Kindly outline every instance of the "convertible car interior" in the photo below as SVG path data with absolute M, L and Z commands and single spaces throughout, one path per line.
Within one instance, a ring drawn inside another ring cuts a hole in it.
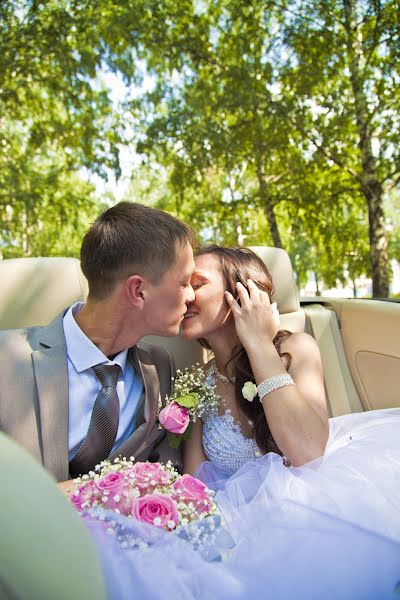
M 5 435 L 0 433 L 1 508 L 0 513 L 0 600 L 45 600 L 78 598 L 101 600 L 107 596 L 101 566 L 93 543 L 76 512 L 59 492 L 51 478 L 32 457 Z M 276 289 L 275 297 L 281 317 L 282 328 L 292 331 L 307 331 L 317 339 L 322 354 L 328 411 L 331 416 L 376 409 L 400 406 L 400 303 L 378 300 L 317 298 L 300 301 L 288 255 L 281 248 L 253 247 L 271 270 Z M 0 278 L 2 285 L 0 300 L 0 330 L 47 324 L 69 305 L 86 297 L 87 284 L 76 258 L 10 258 L 0 261 Z M 179 338 L 161 338 L 150 336 L 148 340 L 166 347 L 173 354 L 177 368 L 208 360 L 206 352 L 195 342 L 188 342 Z
M 271 271 L 275 287 L 275 297 L 281 317 L 282 328 L 291 331 L 307 331 L 318 341 L 322 357 L 329 415 L 334 416 L 354 412 L 400 406 L 400 303 L 368 299 L 335 299 L 320 297 L 305 301 L 300 300 L 288 253 L 281 249 L 265 247 L 252 247 L 261 257 Z M 87 283 L 80 269 L 79 261 L 74 258 L 13 258 L 0 261 L 0 279 L 2 283 L 2 293 L 0 299 L 0 329 L 18 328 L 47 324 L 66 307 L 76 301 L 84 300 L 87 294 Z M 166 347 L 174 357 L 177 369 L 207 360 L 207 353 L 195 342 L 189 342 L 179 338 L 163 338 L 151 336 L 147 340 Z

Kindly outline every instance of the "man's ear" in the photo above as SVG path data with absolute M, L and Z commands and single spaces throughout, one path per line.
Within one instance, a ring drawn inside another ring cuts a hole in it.
M 134 274 L 130 276 L 125 283 L 125 288 L 130 304 L 138 309 L 142 309 L 144 304 L 144 299 L 145 295 L 144 291 L 145 283 L 144 279 L 139 275 Z

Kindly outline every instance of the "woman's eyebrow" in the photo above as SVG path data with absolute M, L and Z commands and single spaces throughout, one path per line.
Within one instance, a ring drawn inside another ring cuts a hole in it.
M 203 273 L 200 271 L 195 271 L 192 276 L 192 278 L 195 278 L 208 279 L 207 275 Z

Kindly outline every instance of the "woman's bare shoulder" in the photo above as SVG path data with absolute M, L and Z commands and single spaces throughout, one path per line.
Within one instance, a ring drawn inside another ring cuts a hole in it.
M 281 344 L 281 352 L 288 352 L 293 358 L 307 355 L 309 357 L 316 356 L 320 357 L 320 353 L 318 345 L 314 338 L 306 332 L 294 332 L 284 338 Z

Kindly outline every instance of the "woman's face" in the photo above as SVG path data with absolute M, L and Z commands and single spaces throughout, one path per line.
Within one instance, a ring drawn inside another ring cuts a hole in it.
M 222 329 L 234 327 L 233 318 L 225 298 L 226 285 L 220 269 L 220 262 L 218 257 L 213 254 L 205 254 L 195 258 L 195 271 L 191 280 L 191 285 L 195 293 L 195 301 L 189 305 L 182 324 L 182 334 L 186 339 L 209 338 L 209 336 Z

